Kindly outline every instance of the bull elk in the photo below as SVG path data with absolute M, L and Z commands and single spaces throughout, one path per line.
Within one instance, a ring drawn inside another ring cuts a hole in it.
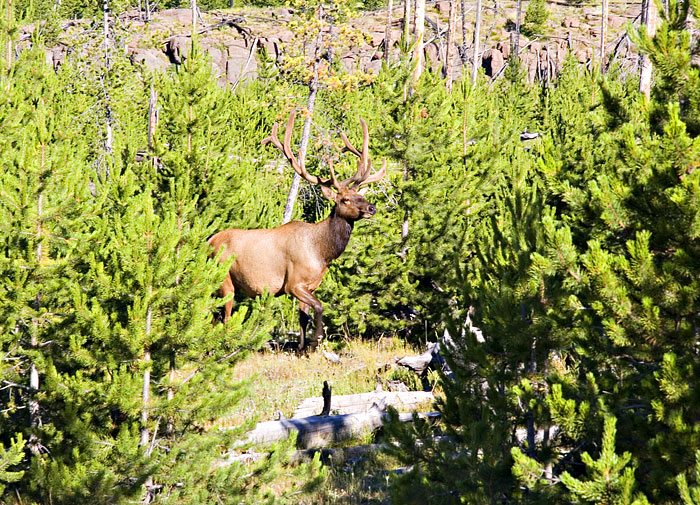
M 380 171 L 371 174 L 371 162 L 368 152 L 369 135 L 366 123 L 360 119 L 363 133 L 362 151 L 355 148 L 342 132 L 341 136 L 346 149 L 358 157 L 357 170 L 353 176 L 339 182 L 330 163 L 330 180 L 309 174 L 300 160 L 296 158 L 290 146 L 295 116 L 293 111 L 289 116 L 283 144 L 277 137 L 278 123 L 273 124 L 271 136 L 263 140 L 261 144 L 271 143 L 283 153 L 295 171 L 308 182 L 319 186 L 324 196 L 335 204 L 329 217 L 319 223 L 310 223 L 293 221 L 273 229 L 229 229 L 216 234 L 208 241 L 216 252 L 222 251 L 219 259 L 223 262 L 235 254 L 235 259 L 219 291 L 220 297 L 226 297 L 238 290 L 250 297 L 258 296 L 267 288 L 268 292 L 275 295 L 289 294 L 299 300 L 299 318 L 301 327 L 299 349 L 305 349 L 307 327 L 310 320 L 309 307 L 313 308 L 315 317 L 315 328 L 313 336 L 308 345 L 309 351 L 315 349 L 323 333 L 323 306 L 314 294 L 322 280 L 330 262 L 340 256 L 346 248 L 355 223 L 359 219 L 372 217 L 376 212 L 376 207 L 363 198 L 366 188 L 359 187 L 381 180 L 386 173 L 386 160 Z M 228 320 L 232 311 L 233 301 L 228 301 L 224 307 L 224 323 Z

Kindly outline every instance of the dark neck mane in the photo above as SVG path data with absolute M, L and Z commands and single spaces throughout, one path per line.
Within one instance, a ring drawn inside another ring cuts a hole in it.
M 334 207 L 330 216 L 318 224 L 323 227 L 324 235 L 322 239 L 321 248 L 322 254 L 325 260 L 329 262 L 339 257 L 346 248 L 355 222 L 342 217 L 337 214 L 337 207 Z

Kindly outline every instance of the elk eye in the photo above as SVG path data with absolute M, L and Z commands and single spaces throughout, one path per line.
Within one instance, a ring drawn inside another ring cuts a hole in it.
M 347 204 L 349 203 L 349 199 L 347 198 L 342 198 L 340 203 Z

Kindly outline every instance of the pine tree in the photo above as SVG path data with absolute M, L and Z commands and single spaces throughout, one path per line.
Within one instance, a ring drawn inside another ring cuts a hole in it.
M 700 451 L 696 451 L 695 457 L 696 461 L 694 472 L 695 485 L 689 485 L 686 475 L 682 474 L 678 475 L 676 479 L 678 485 L 679 493 L 683 501 L 684 505 L 697 505 L 700 501 L 700 488 L 697 484 L 700 480 Z
M 562 407 L 567 401 L 599 407 L 617 418 L 617 440 L 620 448 L 630 453 L 638 465 L 634 475 L 639 489 L 656 504 L 678 501 L 673 477 L 689 470 L 697 445 L 697 399 L 693 392 L 696 374 L 694 333 L 698 325 L 696 318 L 697 218 L 695 166 L 700 158 L 697 137 L 686 127 L 681 110 L 687 103 L 680 88 L 671 103 L 659 103 L 657 98 L 672 96 L 656 89 L 647 115 L 627 89 L 606 78 L 601 88 L 603 111 L 587 135 L 589 173 L 566 170 L 570 163 L 563 155 L 543 159 L 542 167 L 557 196 L 559 214 L 556 225 L 547 233 L 551 247 L 544 257 L 537 258 L 537 277 L 543 279 L 561 277 L 569 291 L 569 308 L 561 304 L 560 320 L 570 328 L 574 344 L 564 355 L 569 363 L 558 394 L 564 396 L 549 405 L 556 406 L 562 423 L 566 420 Z M 654 55 L 660 62 L 671 48 L 660 49 L 670 27 L 665 27 L 651 46 L 660 50 Z M 597 422 L 592 413 L 583 412 L 577 423 L 585 430 Z M 655 118 L 662 108 L 666 119 L 660 132 Z M 595 443 L 594 429 L 580 439 L 585 444 Z M 658 84 L 662 90 L 670 83 L 663 77 Z M 674 40 L 682 47 L 683 35 Z M 587 382 L 596 387 L 580 387 Z
M 196 432 L 229 412 L 244 392 L 230 377 L 234 363 L 259 346 L 272 322 L 263 322 L 264 304 L 256 307 L 246 319 L 246 308 L 240 309 L 226 326 L 211 327 L 212 309 L 221 302 L 212 297 L 227 267 L 208 257 L 207 228 L 197 216 L 194 198 L 186 209 L 187 226 L 181 226 L 182 209 L 160 204 L 170 196 L 166 194 L 158 201 L 150 187 L 141 188 L 130 170 L 98 189 L 110 192 L 110 211 L 104 214 L 85 243 L 90 244 L 83 253 L 83 263 L 75 266 L 76 278 L 72 291 L 76 313 L 73 325 L 72 351 L 60 370 L 55 370 L 55 380 L 72 385 L 62 394 L 80 411 L 90 413 L 90 425 L 81 429 L 102 439 L 114 439 L 113 447 L 98 449 L 104 454 L 82 475 L 74 473 L 72 482 L 65 482 L 60 475 L 76 463 L 64 468 L 57 462 L 39 467 L 35 477 L 55 501 L 73 502 L 87 499 L 83 491 L 98 488 L 108 496 L 143 497 L 142 484 L 150 495 L 164 488 L 168 494 L 180 494 L 179 483 L 184 479 L 192 485 L 186 490 L 205 499 L 208 482 L 201 472 L 210 466 L 236 433 Z M 78 430 L 84 423 L 83 419 L 74 419 L 63 430 Z M 94 393 L 77 398 L 77 393 L 88 388 Z M 242 493 L 243 481 L 240 488 L 231 488 L 231 495 Z M 171 193 L 177 194 L 177 181 L 172 181 Z M 84 450 L 97 451 L 95 441 Z M 79 370 L 79 381 L 68 381 Z M 233 465 L 228 472 L 241 471 Z M 195 445 L 197 457 L 192 457 Z
M 613 417 L 607 417 L 603 432 L 602 448 L 599 459 L 595 461 L 586 451 L 582 455 L 582 460 L 586 467 L 589 478 L 584 481 L 573 477 L 567 472 L 563 472 L 561 476 L 562 482 L 581 503 L 630 505 L 632 504 L 641 505 L 649 503 L 644 495 L 638 494 L 633 496 L 635 484 L 634 467 L 629 465 L 632 455 L 626 451 L 621 457 L 615 453 L 616 419 Z
M 11 483 L 19 480 L 24 476 L 24 471 L 15 471 L 11 470 L 12 467 L 20 464 L 24 458 L 24 450 L 25 442 L 20 433 L 17 437 L 10 440 L 10 448 L 6 450 L 4 446 L 0 446 L 0 494 L 4 492 L 6 483 Z
M 348 252 L 330 272 L 331 277 L 322 288 L 330 296 L 335 293 L 339 301 L 328 311 L 329 319 L 346 334 L 379 334 L 397 329 L 414 339 L 427 337 L 435 339 L 435 325 L 454 296 L 453 270 L 444 268 L 470 248 L 468 225 L 470 207 L 478 206 L 478 195 L 484 182 L 482 172 L 471 170 L 470 161 L 489 156 L 483 149 L 470 147 L 473 138 L 487 135 L 478 120 L 468 115 L 482 113 L 479 92 L 464 83 L 456 83 L 452 97 L 446 93 L 437 73 L 425 71 L 414 85 L 408 49 L 404 41 L 404 59 L 381 74 L 371 88 L 371 101 L 356 101 L 359 115 L 374 115 L 378 121 L 371 125 L 371 144 L 376 153 L 373 157 L 387 156 L 390 174 L 385 178 L 387 187 L 370 195 L 378 205 L 379 212 L 351 241 Z M 365 110 L 370 106 L 380 113 Z
M 70 307 L 64 288 L 65 276 L 62 270 L 73 254 L 76 243 L 70 238 L 85 227 L 85 217 L 90 214 L 87 168 L 81 156 L 85 152 L 72 128 L 71 119 L 76 115 L 76 104 L 61 93 L 62 81 L 46 64 L 42 46 L 36 43 L 35 49 L 24 54 L 7 78 L 3 106 L 0 110 L 0 121 L 7 135 L 0 141 L 1 187 L 0 212 L 0 331 L 3 354 L 3 376 L 11 381 L 7 393 L 7 405 L 0 424 L 3 445 L 18 432 L 23 434 L 28 449 L 34 454 L 45 452 L 55 435 L 52 431 L 52 409 L 46 404 L 51 389 L 44 384 L 52 350 L 62 346 L 54 337 Z
M 545 24 L 549 16 L 549 11 L 548 11 L 544 0 L 531 0 L 528 5 L 521 31 L 526 37 L 533 37 L 539 35 L 544 35 L 546 27 Z
M 633 32 L 633 39 L 643 53 L 650 58 L 655 73 L 652 100 L 650 104 L 651 114 L 651 123 L 658 133 L 669 119 L 666 104 L 678 102 L 681 106 L 681 117 L 691 135 L 696 137 L 700 132 L 700 71 L 698 65 L 692 60 L 698 51 L 697 43 L 693 41 L 687 24 L 691 10 L 697 15 L 700 10 L 697 0 L 670 0 L 667 9 L 660 9 L 661 24 L 652 38 L 644 30 L 640 29 Z

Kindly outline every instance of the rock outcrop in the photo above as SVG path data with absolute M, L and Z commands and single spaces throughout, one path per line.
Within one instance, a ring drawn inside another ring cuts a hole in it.
M 288 8 L 277 8 L 260 15 L 205 13 L 198 23 L 201 48 L 211 56 L 213 71 L 221 84 L 235 85 L 255 78 L 257 74 L 257 52 L 264 48 L 270 58 L 279 61 L 284 45 L 292 39 L 292 32 L 286 27 L 293 14 Z M 548 38 L 530 40 L 521 35 L 519 53 L 529 80 L 551 78 L 562 65 L 569 52 L 582 64 L 589 64 L 598 50 L 600 31 L 600 13 L 583 7 L 563 6 L 558 2 L 557 16 L 552 16 L 547 27 Z M 154 13 L 148 22 L 144 22 L 137 11 L 122 14 L 115 22 L 126 35 L 122 46 L 133 63 L 158 72 L 182 63 L 189 55 L 191 13 L 190 9 L 172 9 Z M 487 76 L 494 78 L 501 74 L 511 50 L 512 13 L 507 9 L 485 8 L 481 64 Z M 365 43 L 339 56 L 348 72 L 359 70 L 378 73 L 384 57 L 386 11 L 366 15 L 353 23 L 367 34 Z M 428 17 L 428 32 L 424 48 L 427 65 L 432 69 L 445 68 L 446 40 L 446 19 L 449 9 L 448 0 L 439 0 L 430 6 Z M 609 38 L 606 42 L 607 58 L 621 61 L 630 55 L 630 43 L 623 43 L 627 23 L 638 20 L 639 5 L 623 5 L 613 9 L 609 16 Z M 62 65 L 69 54 L 77 50 L 76 44 L 88 37 L 78 37 L 75 33 L 97 31 L 96 24 L 86 20 L 74 20 L 64 25 L 66 35 L 57 46 L 47 49 L 47 60 L 54 66 Z M 464 64 L 471 66 L 471 44 L 463 44 L 458 28 L 458 51 L 454 51 L 453 78 L 457 78 L 464 70 Z M 394 43 L 400 38 L 402 21 L 400 9 L 394 9 L 391 36 Z M 33 27 L 26 27 L 23 39 L 28 40 Z M 398 57 L 395 43 L 392 58 Z

